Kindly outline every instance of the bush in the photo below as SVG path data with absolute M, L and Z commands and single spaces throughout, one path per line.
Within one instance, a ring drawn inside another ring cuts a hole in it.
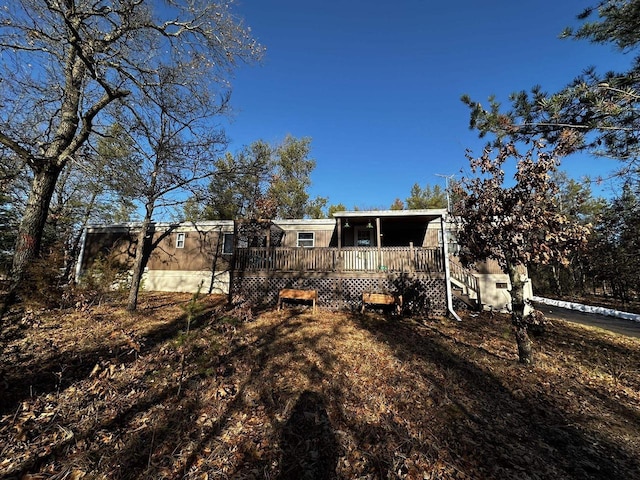
M 550 321 L 549 321 L 541 311 L 537 310 L 533 310 L 524 318 L 528 332 L 535 336 L 541 336 L 545 334 L 549 325 L 551 325 Z
M 32 262 L 27 270 L 21 285 L 18 290 L 18 296 L 23 302 L 37 304 L 49 308 L 61 307 L 65 282 L 63 277 L 64 267 L 64 256 L 63 249 L 54 247 L 49 254 Z
M 79 307 L 78 303 L 83 304 L 90 304 L 101 303 L 110 297 L 120 297 L 129 290 L 131 281 L 129 265 L 117 259 L 115 254 L 100 254 L 93 262 L 82 277 L 78 285 L 74 287 L 69 299 Z
M 432 308 L 431 301 L 421 281 L 405 273 L 403 273 L 393 280 L 394 289 L 397 295 L 402 295 L 403 301 L 403 314 L 415 316 L 419 315 L 429 317 L 431 314 Z

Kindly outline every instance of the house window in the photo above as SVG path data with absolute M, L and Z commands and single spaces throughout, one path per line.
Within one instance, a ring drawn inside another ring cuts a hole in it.
M 234 234 L 232 233 L 224 233 L 223 244 L 223 248 L 222 253 L 225 254 L 233 254 Z
M 508 284 L 505 282 L 497 282 L 496 285 L 496 289 L 508 289 Z
M 297 245 L 299 247 L 314 247 L 314 233 L 312 232 L 298 232 Z
M 185 244 L 185 233 L 177 233 L 176 242 L 176 248 L 184 248 Z

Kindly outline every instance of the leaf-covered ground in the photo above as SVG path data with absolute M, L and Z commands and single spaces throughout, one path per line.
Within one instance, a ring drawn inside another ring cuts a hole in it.
M 466 316 L 461 324 L 444 318 L 420 321 L 370 313 L 362 315 L 291 309 L 264 313 L 247 322 L 224 310 L 221 298 L 206 298 L 189 334 L 185 336 L 187 295 L 144 295 L 138 314 L 125 314 L 122 305 L 95 307 L 87 311 L 28 312 L 3 333 L 0 369 L 0 477 L 25 479 L 134 478 L 378 479 L 397 478 L 424 479 L 628 479 L 640 477 L 640 341 L 577 325 L 555 322 L 544 337 L 534 339 L 538 361 L 531 368 L 518 365 L 513 337 L 506 317 Z

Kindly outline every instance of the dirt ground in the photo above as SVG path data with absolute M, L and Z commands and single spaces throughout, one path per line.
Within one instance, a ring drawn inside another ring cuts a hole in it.
M 126 314 L 122 304 L 104 305 L 82 310 L 22 312 L 2 331 L 0 373 L 0 477 L 22 479 L 389 479 L 627 479 L 640 478 L 640 340 L 556 320 L 544 336 L 534 338 L 535 365 L 519 366 L 513 334 L 506 316 L 465 315 L 461 323 L 446 319 L 415 319 L 371 313 L 357 314 L 297 309 L 264 312 L 253 317 L 246 309 L 227 310 L 221 297 L 204 297 L 186 334 L 188 294 L 144 294 L 137 314 Z

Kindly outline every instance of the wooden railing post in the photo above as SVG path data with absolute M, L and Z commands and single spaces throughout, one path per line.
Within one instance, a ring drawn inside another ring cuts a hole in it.
M 409 242 L 409 251 L 410 255 L 409 264 L 409 268 L 410 272 L 414 273 L 416 269 L 415 262 L 415 255 L 414 246 L 413 242 Z

